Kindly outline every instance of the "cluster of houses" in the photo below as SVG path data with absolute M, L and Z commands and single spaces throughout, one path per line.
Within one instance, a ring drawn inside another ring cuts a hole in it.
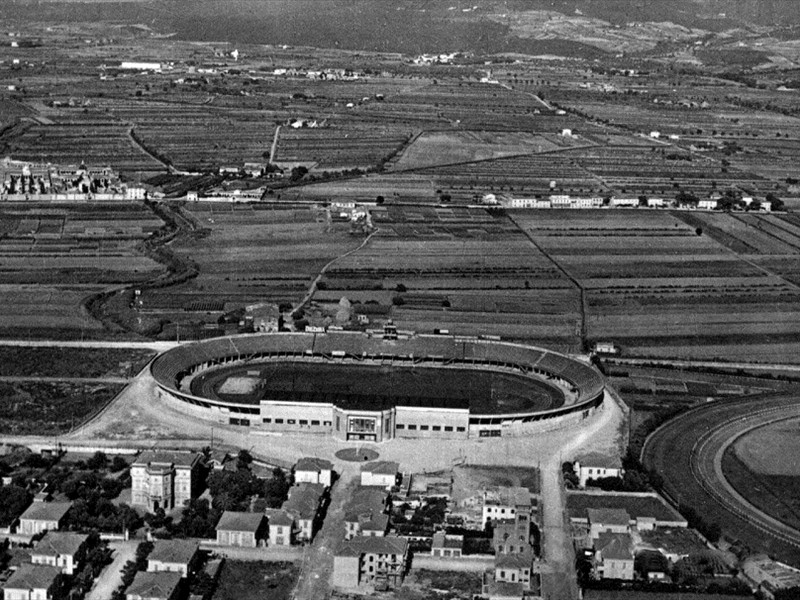
M 611 208 L 671 208 L 684 209 L 715 210 L 719 208 L 722 195 L 713 192 L 708 198 L 700 199 L 696 202 L 689 202 L 681 203 L 676 200 L 656 197 L 620 197 L 614 196 L 607 198 L 596 196 L 573 196 L 562 194 L 553 194 L 546 197 L 512 197 L 503 199 L 501 204 L 507 208 L 522 209 L 594 209 L 606 207 Z M 753 197 L 745 196 L 741 201 L 744 206 L 748 207 L 755 202 L 760 212 L 771 212 L 772 208 L 771 202 L 764 200 L 756 201 Z
M 289 491 L 288 498 L 279 509 L 267 509 L 262 513 L 225 511 L 216 527 L 217 545 L 255 548 L 261 546 L 285 546 L 312 541 L 321 523 L 327 499 L 327 494 L 333 481 L 333 465 L 327 460 L 307 457 L 299 459 L 294 470 L 295 482 Z
M 31 201 L 54 202 L 89 201 L 133 201 L 146 199 L 146 192 L 144 188 L 122 184 L 117 174 L 109 167 L 93 168 L 82 164 L 78 166 L 62 167 L 50 164 L 17 161 L 7 157 L 0 161 L 0 201 Z
M 389 534 L 389 517 L 387 513 L 391 492 L 400 481 L 399 464 L 389 461 L 376 461 L 362 466 L 360 486 L 345 506 L 344 540 L 336 551 L 334 557 L 333 585 L 341 589 L 372 587 L 376 589 L 396 588 L 401 585 L 408 566 L 409 546 L 407 538 Z

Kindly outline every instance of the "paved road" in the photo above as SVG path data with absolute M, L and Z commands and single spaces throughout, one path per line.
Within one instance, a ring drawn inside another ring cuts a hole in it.
M 125 384 L 129 382 L 130 378 L 120 377 L 64 377 L 21 376 L 0 376 L 0 382 L 6 382 L 10 383 L 19 382 L 61 382 L 84 383 L 89 384 L 94 383 L 117 384 Z
M 143 342 L 135 341 L 111 341 L 89 340 L 82 341 L 42 340 L 0 339 L 0 346 L 35 347 L 51 347 L 101 349 L 105 348 L 136 349 L 146 349 L 159 351 L 165 351 L 178 345 L 178 342 L 169 342 L 147 341 Z
M 323 600 L 330 595 L 334 553 L 344 538 L 344 505 L 359 485 L 359 469 L 356 463 L 346 465 L 331 491 L 331 499 L 323 526 L 316 536 L 313 543 L 305 550 L 298 582 L 293 595 L 295 600 Z
M 114 591 L 122 584 L 122 569 L 127 562 L 134 560 L 136 551 L 139 541 L 133 540 L 128 541 L 110 542 L 109 545 L 113 552 L 113 562 L 104 569 L 96 580 L 92 588 L 86 596 L 86 600 L 110 600 Z

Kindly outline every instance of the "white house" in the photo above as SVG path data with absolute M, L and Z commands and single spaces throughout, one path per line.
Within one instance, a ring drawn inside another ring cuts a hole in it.
M 585 487 L 587 480 L 610 477 L 621 477 L 624 473 L 620 459 L 617 457 L 611 457 L 596 453 L 592 453 L 578 458 L 574 463 L 574 470 L 579 479 L 579 483 L 581 487 Z
M 57 589 L 61 571 L 58 567 L 27 564 L 22 564 L 11 576 L 3 586 L 3 600 L 52 600 Z
M 294 471 L 294 478 L 296 483 L 308 483 L 321 484 L 326 487 L 330 487 L 332 483 L 333 471 L 333 466 L 331 462 L 324 459 L 309 457 L 303 457 L 296 463 Z
M 31 564 L 47 565 L 59 568 L 65 575 L 73 575 L 78 568 L 83 556 L 88 535 L 76 533 L 48 531 L 31 552 Z
M 595 556 L 598 572 L 602 579 L 616 579 L 629 581 L 634 579 L 634 558 L 632 550 L 632 540 L 630 534 L 611 533 L 607 532 L 600 535 L 595 545 Z
M 391 461 L 376 461 L 362 466 L 361 475 L 361 486 L 374 486 L 389 489 L 396 485 L 399 474 L 399 467 L 398 463 Z

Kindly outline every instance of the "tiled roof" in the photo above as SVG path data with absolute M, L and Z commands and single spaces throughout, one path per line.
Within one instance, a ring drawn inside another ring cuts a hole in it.
M 147 560 L 167 563 L 184 564 L 188 564 L 198 551 L 198 543 L 195 541 L 176 539 L 171 540 L 157 540 L 154 544 L 153 549 L 149 555 Z
M 598 453 L 590 453 L 580 457 L 576 460 L 580 465 L 581 468 L 587 467 L 596 468 L 617 469 L 621 469 L 622 465 L 619 457 L 606 455 Z
M 495 560 L 495 567 L 499 568 L 514 569 L 531 569 L 533 562 L 533 556 L 530 550 L 526 552 L 510 554 L 502 553 L 496 555 Z
M 72 502 L 34 502 L 28 508 L 20 517 L 20 519 L 42 521 L 60 521 L 72 506 Z
M 377 461 L 365 464 L 360 471 L 374 474 L 387 475 L 396 475 L 399 471 L 399 465 L 397 462 L 389 461 Z
M 50 566 L 23 564 L 10 577 L 3 587 L 5 590 L 18 589 L 28 590 L 39 589 L 46 589 L 50 587 L 55 579 L 62 572 L 59 568 Z
M 464 538 L 460 535 L 448 535 L 443 531 L 438 531 L 433 534 L 432 545 L 433 548 L 462 548 Z
M 289 497 L 283 504 L 282 509 L 287 512 L 296 513 L 300 519 L 313 519 L 317 512 L 319 505 L 320 498 L 325 487 L 320 484 L 302 483 L 292 487 L 289 492 Z
M 145 572 L 139 571 L 136 575 L 133 581 L 126 591 L 126 595 L 131 596 L 137 596 L 148 599 L 159 598 L 169 598 L 179 584 L 181 579 L 181 573 L 164 571 L 160 572 Z
M 628 534 L 623 534 L 604 532 L 599 535 L 595 546 L 596 550 L 600 552 L 603 559 L 621 560 L 626 559 L 633 560 L 633 556 L 631 551 L 632 543 L 632 537 Z
M 222 531 L 257 532 L 264 520 L 265 516 L 263 513 L 253 513 L 230 511 L 225 511 L 221 517 L 215 530 Z
M 291 526 L 295 523 L 293 517 L 282 510 L 278 509 L 265 509 L 265 516 L 268 518 L 269 526 Z
M 63 532 L 49 531 L 39 542 L 32 552 L 32 556 L 54 556 L 65 555 L 74 556 L 85 542 L 88 538 L 88 535 L 68 532 Z
M 301 457 L 295 466 L 295 471 L 307 471 L 320 472 L 324 470 L 333 470 L 333 464 L 329 461 L 324 459 L 312 457 Z
M 363 536 L 357 536 L 344 542 L 336 553 L 336 556 L 359 556 L 363 554 L 388 554 L 403 555 L 407 552 L 408 542 L 405 538 L 394 536 L 377 537 Z
M 382 514 L 378 514 L 373 516 L 370 520 L 364 522 L 361 526 L 362 531 L 379 531 L 384 532 L 388 529 L 389 519 L 388 515 Z

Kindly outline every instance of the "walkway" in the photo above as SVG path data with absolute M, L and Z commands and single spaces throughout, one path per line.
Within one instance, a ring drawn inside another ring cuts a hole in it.
M 344 538 L 344 505 L 358 486 L 360 474 L 358 462 L 344 467 L 339 479 L 332 487 L 330 503 L 324 523 L 311 545 L 306 547 L 297 586 L 292 597 L 297 600 L 314 600 L 328 598 L 331 589 L 334 553 Z

